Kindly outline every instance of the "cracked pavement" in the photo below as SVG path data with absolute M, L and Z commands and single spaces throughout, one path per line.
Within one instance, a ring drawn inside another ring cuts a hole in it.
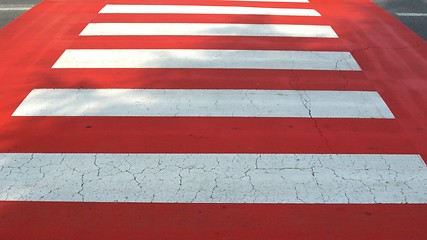
M 376 203 L 427 203 L 427 168 L 420 156 L 416 155 L 344 155 L 296 154 L 0 154 L 0 180 L 3 184 L 0 188 L 0 200 L 112 202 L 168 202 L 191 203 Z

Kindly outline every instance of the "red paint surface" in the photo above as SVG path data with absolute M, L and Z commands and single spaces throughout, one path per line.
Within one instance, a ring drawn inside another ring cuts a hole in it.
M 284 119 L 276 118 L 201 118 L 183 117 L 177 118 L 99 117 L 21 117 L 16 117 L 8 124 L 3 125 L 2 141 L 0 147 L 2 152 L 67 152 L 112 153 L 117 152 L 124 153 L 128 152 L 137 153 L 221 153 L 356 153 L 416 153 L 406 137 L 401 132 L 396 122 L 392 120 L 346 119 L 302 119 L 288 118 Z
M 426 205 L 286 205 L 226 204 L 174 204 L 74 203 L 42 203 L 20 202 L 5 202 L 0 205 L 0 225 L 3 239 L 13 240 L 30 239 L 57 240 L 128 239 L 214 239 L 218 240 L 227 239 L 293 239 L 297 240 L 306 239 L 423 239 L 426 235 L 426 229 L 420 226 L 427 213 Z M 19 211 L 26 214 L 17 214 Z
M 0 31 L 0 152 L 103 152 L 282 153 L 417 153 L 427 160 L 427 47 L 426 42 L 368 0 L 311 0 L 310 4 L 202 1 L 206 5 L 234 5 L 249 6 L 311 8 L 318 10 L 323 17 L 288 17 L 180 15 L 118 15 L 97 13 L 106 3 L 123 3 L 119 0 L 73 1 L 46 0 Z M 164 204 L 0 202 L 0 239 L 11 239 L 341 239 L 427 239 L 426 225 L 427 205 L 331 205 L 177 204 Z M 375 90 L 379 92 L 395 116 L 396 120 L 340 119 L 174 118 L 132 118 L 10 117 L 14 110 L 32 89 L 43 88 L 148 88 L 235 89 Z M 350 51 L 362 68 L 364 72 L 249 70 L 111 69 L 50 69 L 66 48 L 102 48 L 205 48 Z M 207 22 L 324 24 L 331 25 L 340 39 L 274 38 L 251 37 L 246 39 L 237 37 L 178 37 L 171 41 L 164 37 L 79 37 L 78 35 L 88 23 L 105 21 L 126 22 Z M 164 4 L 201 4 L 200 1 L 164 0 Z M 128 0 L 125 3 L 139 3 L 142 1 Z M 160 4 L 154 0 L 143 3 Z

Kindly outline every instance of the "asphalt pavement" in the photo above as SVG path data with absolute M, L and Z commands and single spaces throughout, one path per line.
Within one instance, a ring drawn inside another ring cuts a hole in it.
M 15 19 L 30 9 L 35 5 L 42 1 L 40 0 L 0 0 L 0 29 L 2 28 Z
M 393 15 L 410 28 L 420 36 L 426 40 L 427 40 L 427 0 L 373 0 L 376 4 L 386 10 Z
M 373 0 L 376 4 L 386 10 L 393 15 L 427 41 L 427 0 Z M 2 28 L 42 0 L 0 0 L 0 29 Z

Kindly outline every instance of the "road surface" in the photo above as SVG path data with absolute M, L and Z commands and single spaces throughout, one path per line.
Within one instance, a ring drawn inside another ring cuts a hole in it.
M 425 41 L 390 15 L 368 0 L 333 1 L 329 0 L 231 1 L 159 0 L 77 0 L 69 1 L 45 0 L 0 31 L 0 199 L 0 237 L 11 239 L 141 239 L 256 239 L 426 239 L 425 218 L 427 214 L 427 116 L 426 107 L 427 46 Z

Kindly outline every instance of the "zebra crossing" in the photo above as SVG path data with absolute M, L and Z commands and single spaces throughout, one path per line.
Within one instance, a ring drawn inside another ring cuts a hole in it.
M 312 9 L 287 9 L 283 8 L 279 9 L 275 8 L 259 8 L 249 7 L 227 6 L 200 6 L 184 5 L 186 6 L 178 5 L 136 5 L 134 4 L 130 5 L 108 4 L 100 11 L 100 14 L 121 14 L 125 13 L 138 14 L 164 14 L 168 13 L 173 14 L 228 14 L 233 15 L 237 14 L 266 15 L 291 16 L 321 16 L 318 12 Z
M 427 203 L 427 167 L 419 154 L 366 153 L 360 152 L 345 154 L 337 152 L 318 153 L 314 150 L 303 154 L 290 151 L 286 153 L 209 152 L 197 153 L 149 153 L 142 144 L 140 152 L 92 153 L 53 152 L 49 153 L 0 153 L 0 178 L 5 183 L 0 195 L 1 200 L 120 202 L 217 203 Z M 376 120 L 393 121 L 395 116 L 377 91 L 362 91 L 358 89 L 255 89 L 230 89 L 224 84 L 221 88 L 198 89 L 104 88 L 38 88 L 31 91 L 13 113 L 13 117 L 43 117 L 43 121 L 53 117 L 148 118 L 187 118 L 197 125 L 198 118 L 223 118 L 227 120 L 280 118 L 301 121 L 309 118 L 316 127 L 318 119 L 329 120 L 363 119 L 368 122 Z M 89 47 L 65 49 L 52 66 L 52 71 L 70 70 L 83 71 L 89 69 L 100 72 L 109 69 L 120 69 L 124 71 L 154 69 L 164 71 L 180 69 L 185 71 L 208 70 L 245 70 L 252 71 L 279 70 L 278 74 L 287 74 L 296 70 L 301 76 L 317 70 L 319 76 L 328 72 L 364 72 L 351 52 L 344 49 L 334 51 L 295 49 L 290 50 L 254 49 L 214 49 L 190 48 L 186 49 L 106 48 L 94 48 Z M 239 37 L 239 42 L 253 36 L 266 40 L 291 38 L 302 43 L 306 40 L 315 38 L 324 41 L 339 39 L 339 35 L 328 25 L 293 24 L 215 23 L 143 23 L 100 22 L 87 24 L 76 41 L 104 36 L 106 41 L 112 41 L 111 37 L 124 37 L 131 42 L 145 36 L 162 36 L 172 42 L 178 36 L 188 39 L 204 36 L 221 37 Z M 307 8 L 278 8 L 235 6 L 208 5 L 107 4 L 99 11 L 99 15 L 144 14 L 176 14 L 180 15 L 203 14 L 217 15 L 227 21 L 227 16 L 246 15 L 321 18 L 321 14 L 310 6 L 309 0 L 273 1 L 305 3 Z M 215 74 L 213 79 L 223 83 L 228 74 Z
M 251 50 L 153 50 L 98 49 L 93 50 L 80 49 L 76 50 L 67 50 L 54 65 L 53 68 L 204 68 L 235 69 L 278 69 L 301 70 L 359 70 L 359 67 L 349 53 L 345 52 L 323 52 L 273 51 Z
M 38 89 L 31 92 L 12 116 L 153 116 L 169 116 L 246 117 L 281 117 L 318 118 L 381 118 L 386 119 L 395 118 L 377 93 L 373 92 L 341 91 L 343 92 L 331 91 L 253 90 L 177 90 L 109 89 Z
M 423 185 L 426 180 L 424 163 L 417 155 L 365 155 L 349 154 L 345 155 L 313 154 L 64 154 L 19 154 L 15 155 L 0 155 L 3 159 L 12 160 L 12 164 L 28 171 L 20 180 L 21 184 L 14 184 L 20 191 L 10 191 L 8 197 L 20 199 L 24 194 L 27 201 L 49 200 L 103 202 L 221 203 L 394 203 L 399 202 L 416 203 L 426 197 Z M 380 184 L 385 181 L 396 184 Z M 47 185 L 52 191 L 46 192 Z M 6 181 L 6 186 L 13 183 Z M 32 186 L 30 190 L 26 185 Z
M 178 35 L 213 36 L 255 36 L 300 37 L 313 37 L 334 38 L 338 37 L 330 26 L 285 24 L 228 24 L 190 23 L 192 24 L 184 23 L 91 23 L 81 32 L 80 36 L 127 36 Z

